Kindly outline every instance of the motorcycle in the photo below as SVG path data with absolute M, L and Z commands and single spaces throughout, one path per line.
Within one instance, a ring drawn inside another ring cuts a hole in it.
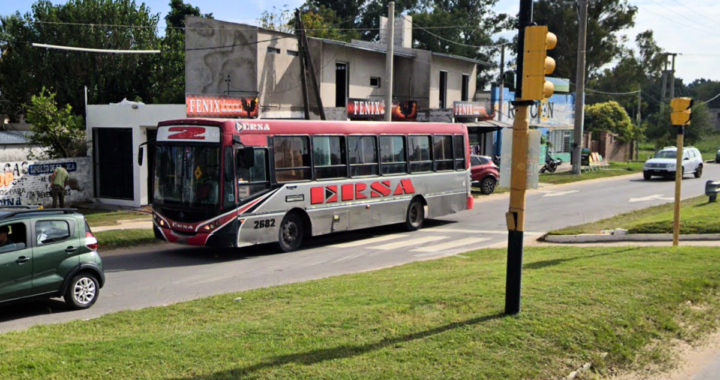
M 562 159 L 553 159 L 549 152 L 546 154 L 546 158 L 545 165 L 540 169 L 540 173 L 546 173 L 544 172 L 554 173 L 557 169 L 562 163 Z

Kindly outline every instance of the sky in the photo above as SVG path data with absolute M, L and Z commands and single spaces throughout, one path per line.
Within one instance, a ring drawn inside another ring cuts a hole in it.
M 720 1 L 712 0 L 629 0 L 630 4 L 639 7 L 635 25 L 625 33 L 632 42 L 637 34 L 646 30 L 653 30 L 658 43 L 665 51 L 682 54 L 676 58 L 676 76 L 684 79 L 686 84 L 700 78 L 720 80 L 720 65 L 715 62 L 720 61 L 720 22 Z M 302 4 L 304 0 L 190 0 L 191 5 L 199 5 L 202 13 L 213 13 L 216 19 L 233 22 L 252 23 L 266 10 L 272 11 L 273 7 L 281 8 L 286 4 L 292 9 Z M 0 16 L 19 11 L 25 14 L 36 0 L 0 0 Z M 495 7 L 496 13 L 508 13 L 516 15 L 520 0 L 499 0 Z M 153 12 L 160 13 L 162 19 L 167 11 L 170 0 L 144 0 Z M 496 36 L 511 37 L 515 32 L 507 32 Z M 66 0 L 50 0 L 54 3 L 64 3 Z M 143 0 L 136 0 L 139 4 Z

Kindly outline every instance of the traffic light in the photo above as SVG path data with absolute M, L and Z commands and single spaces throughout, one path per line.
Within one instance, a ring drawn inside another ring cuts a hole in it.
M 551 74 L 555 69 L 555 62 L 553 58 L 547 56 L 547 50 L 553 50 L 557 44 L 557 38 L 555 34 L 549 32 L 547 26 L 531 26 L 525 28 L 524 49 L 523 53 L 522 92 L 519 97 L 523 100 L 540 100 L 551 97 L 554 91 L 554 85 L 550 82 L 545 80 L 545 75 Z
M 693 104 L 693 100 L 691 98 L 684 97 L 680 98 L 675 98 L 671 100 L 671 107 L 673 112 L 671 114 L 671 119 L 672 125 L 677 126 L 683 126 L 690 125 L 691 121 L 691 108 Z

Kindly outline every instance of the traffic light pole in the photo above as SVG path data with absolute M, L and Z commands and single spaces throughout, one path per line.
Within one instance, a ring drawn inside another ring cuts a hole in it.
M 676 247 L 679 245 L 680 221 L 681 186 L 683 174 L 683 155 L 684 133 L 684 126 L 677 126 L 677 143 L 676 164 L 675 193 L 674 213 L 673 232 L 673 246 Z
M 506 218 L 508 229 L 508 257 L 507 261 L 506 284 L 505 314 L 513 315 L 520 313 L 521 297 L 522 269 L 523 261 L 526 193 L 527 183 L 527 174 L 528 130 L 529 126 L 528 113 L 528 108 L 534 101 L 517 100 L 512 103 L 515 107 L 515 117 L 513 125 L 513 135 L 511 181 L 510 204 Z M 532 21 L 533 4 L 532 0 L 520 0 L 518 41 L 517 72 L 516 100 L 518 94 L 522 94 L 525 27 L 530 26 Z

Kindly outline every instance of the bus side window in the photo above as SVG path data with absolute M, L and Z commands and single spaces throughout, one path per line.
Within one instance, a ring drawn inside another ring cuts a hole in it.
M 287 182 L 308 180 L 312 180 L 311 165 L 311 159 L 309 145 L 309 137 L 299 136 L 276 136 L 273 140 L 273 145 L 275 161 L 275 173 L 277 182 Z
M 452 136 L 440 136 L 436 135 L 434 138 L 434 150 L 435 170 L 438 171 L 454 170 L 453 145 Z
M 254 166 L 247 168 L 240 166 L 236 167 L 236 173 L 238 185 L 238 198 L 242 200 L 247 198 L 259 192 L 269 189 L 270 185 L 268 178 L 267 150 L 265 149 L 254 148 Z M 236 152 L 236 154 L 241 154 L 241 152 Z
M 466 170 L 465 159 L 466 153 L 466 147 L 464 141 L 464 136 L 460 135 L 456 135 L 453 137 L 454 141 L 454 150 L 455 166 L 455 170 Z
M 351 173 L 351 177 L 378 175 L 378 159 L 376 137 L 374 136 L 350 136 L 348 139 Z
M 234 207 L 236 202 L 235 193 L 235 176 L 234 169 L 235 163 L 233 155 L 233 151 L 232 147 L 225 147 L 225 154 L 224 173 L 223 177 L 224 187 L 224 194 L 223 201 L 224 207 Z
M 403 136 L 380 136 L 381 158 L 381 174 L 399 174 L 408 172 L 407 171 L 405 140 Z
M 346 153 L 344 136 L 317 136 L 313 138 L 313 150 L 315 178 L 318 179 L 343 178 L 347 177 Z
M 431 142 L 431 136 L 409 136 L 409 151 L 410 171 L 411 173 L 432 171 Z

